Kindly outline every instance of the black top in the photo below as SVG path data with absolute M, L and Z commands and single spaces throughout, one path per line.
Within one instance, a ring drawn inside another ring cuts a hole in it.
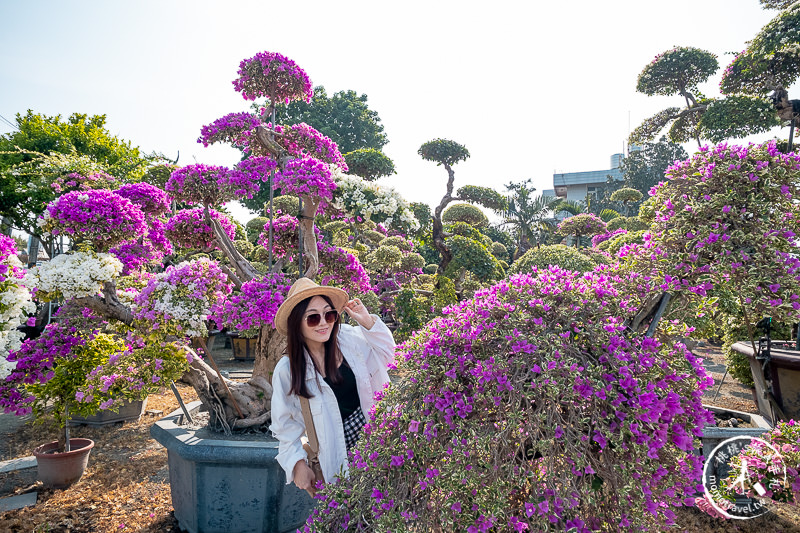
M 341 379 L 338 383 L 332 383 L 330 379 L 326 376 L 324 380 L 332 389 L 336 397 L 340 412 L 343 421 L 360 407 L 360 403 L 355 376 L 352 370 L 344 359 L 339 368 Z

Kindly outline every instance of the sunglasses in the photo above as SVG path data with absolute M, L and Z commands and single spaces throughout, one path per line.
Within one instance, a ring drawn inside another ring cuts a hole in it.
M 308 326 L 313 328 L 317 326 L 321 323 L 322 315 L 319 313 L 314 313 L 306 316 L 305 319 Z M 339 317 L 339 312 L 335 310 L 331 310 L 324 313 L 324 316 L 326 323 L 333 323 L 337 321 Z

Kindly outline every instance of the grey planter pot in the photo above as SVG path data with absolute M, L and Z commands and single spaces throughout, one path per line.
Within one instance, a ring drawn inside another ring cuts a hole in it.
M 125 402 L 116 413 L 110 409 L 102 410 L 91 416 L 87 417 L 72 416 L 70 422 L 71 425 L 87 425 L 95 427 L 99 427 L 118 422 L 138 421 L 146 409 L 147 399 L 141 401 Z
M 758 437 L 767 432 L 772 428 L 766 419 L 762 416 L 744 412 L 707 405 L 703 405 L 703 407 L 717 414 L 724 414 L 731 415 L 751 423 L 751 424 L 757 427 L 749 428 L 723 428 L 712 426 L 707 426 L 703 428 L 703 436 L 701 440 L 703 447 L 703 456 L 708 457 L 715 447 L 726 439 L 738 436 L 743 436 Z
M 168 464 L 173 508 L 180 527 L 191 533 L 285 533 L 302 527 L 314 504 L 314 500 L 294 485 L 287 485 L 284 472 L 277 462 L 278 441 L 270 437 L 248 440 L 226 440 L 224 434 L 210 439 L 208 430 L 193 431 L 178 424 L 183 417 L 182 410 L 177 410 L 151 426 L 151 436 L 168 450 Z M 187 407 L 193 414 L 198 412 L 202 402 L 191 402 Z

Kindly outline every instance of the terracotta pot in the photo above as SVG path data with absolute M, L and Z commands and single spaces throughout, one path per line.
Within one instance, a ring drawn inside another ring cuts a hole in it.
M 37 447 L 33 452 L 38 464 L 38 478 L 45 486 L 60 489 L 66 488 L 79 480 L 86 468 L 90 452 L 94 445 L 93 441 L 89 439 L 75 438 L 70 439 L 71 452 L 56 452 L 59 443 L 56 441 Z

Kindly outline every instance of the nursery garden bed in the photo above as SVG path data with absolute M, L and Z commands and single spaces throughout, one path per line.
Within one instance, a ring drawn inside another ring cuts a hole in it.
M 171 503 L 166 450 L 150 437 L 150 427 L 158 418 L 180 407 L 170 390 L 149 397 L 147 411 L 161 411 L 161 415 L 144 415 L 140 421 L 99 428 L 80 426 L 73 429 L 73 436 L 91 438 L 96 442 L 87 470 L 82 479 L 68 490 L 45 490 L 39 483 L 19 487 L 0 495 L 2 497 L 34 491 L 39 494 L 36 506 L 0 513 L 0 531 L 17 532 L 99 533 L 124 531 L 174 533 L 179 531 Z M 770 504 L 771 513 L 753 520 L 722 521 L 715 519 L 696 509 L 686 508 L 678 510 L 676 531 L 703 532 L 771 532 L 800 533 L 800 509 L 796 506 Z M 4 433 L 0 437 L 3 460 L 30 455 L 36 444 L 56 439 L 56 432 L 28 423 Z M 704 398 L 704 403 L 747 412 L 755 412 L 753 402 L 740 395 L 749 393 L 749 389 L 738 384 L 728 376 L 717 399 Z M 718 347 L 704 346 L 696 349 L 719 384 L 724 368 L 720 371 L 719 364 L 723 359 Z M 181 395 L 186 402 L 197 399 L 192 388 L 178 384 Z

